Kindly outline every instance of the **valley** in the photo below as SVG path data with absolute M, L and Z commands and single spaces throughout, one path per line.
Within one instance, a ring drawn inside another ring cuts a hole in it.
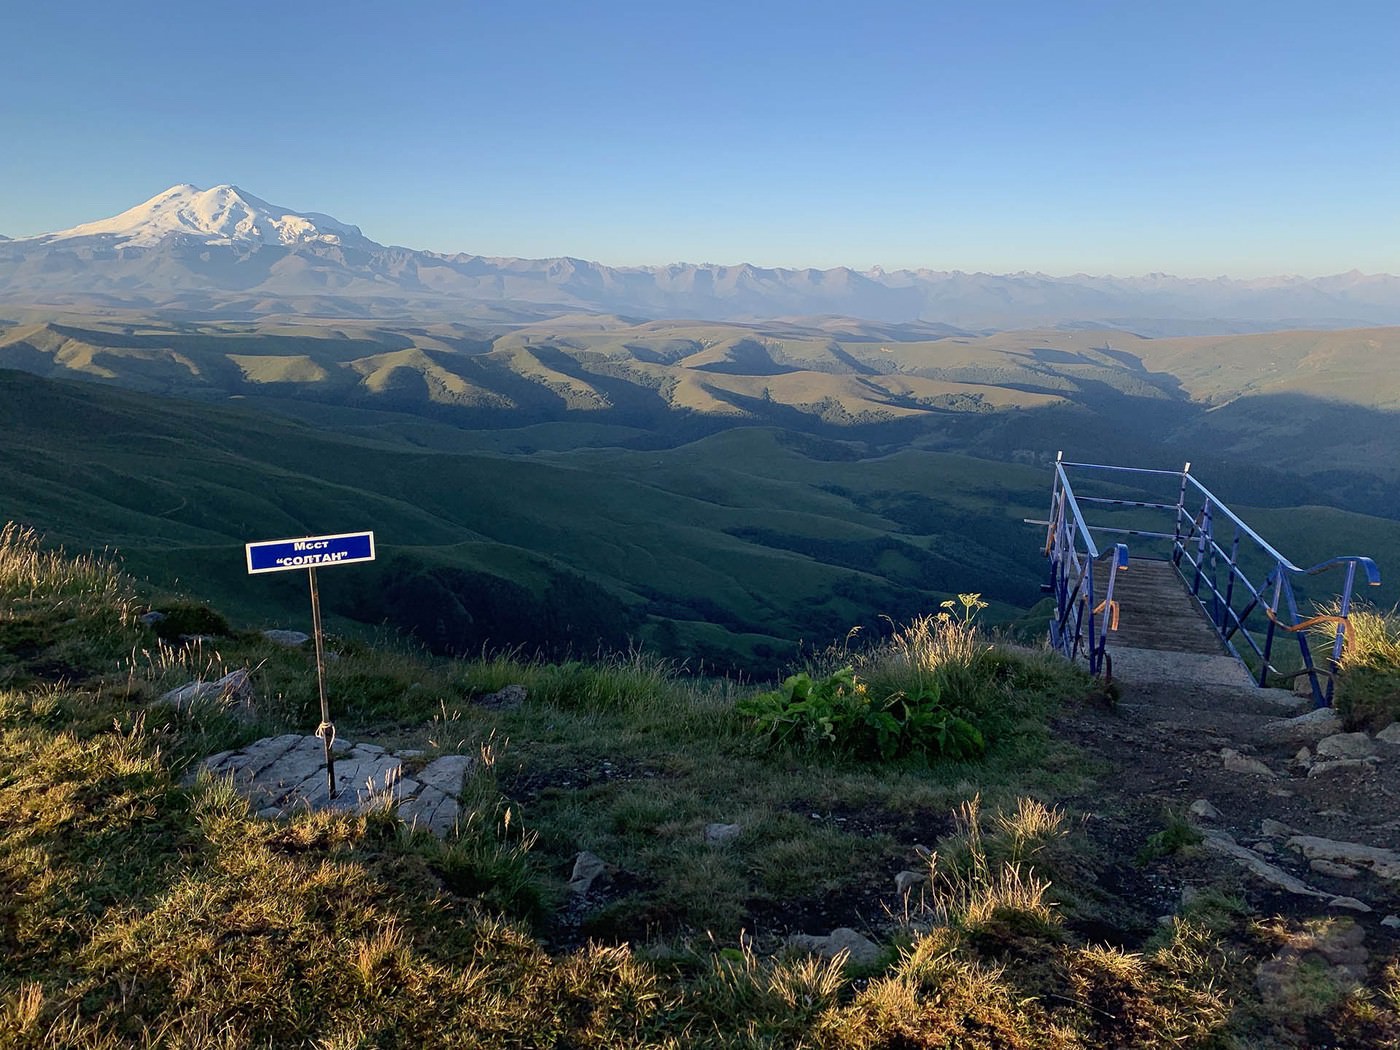
M 1400 442 L 1389 361 L 1400 345 L 1400 329 L 1175 339 L 1053 329 L 973 337 L 928 327 L 828 318 L 746 325 L 573 316 L 533 325 L 355 323 L 344 319 L 266 318 L 250 323 L 180 322 L 128 312 L 38 320 L 19 312 L 0 331 L 4 394 L 6 517 L 31 523 L 71 548 L 120 547 L 130 570 L 162 586 L 183 586 L 255 621 L 305 614 L 295 581 L 249 587 L 238 552 L 248 539 L 375 528 L 384 554 L 374 569 L 327 583 L 328 610 L 349 622 L 407 632 L 442 653 L 521 645 L 554 654 L 643 645 L 692 664 L 772 676 L 804 646 L 821 648 L 855 628 L 877 633 L 960 592 L 978 590 L 993 601 L 992 622 L 1020 621 L 1040 598 L 1039 519 L 1053 455 L 1177 468 L 1181 459 L 1300 563 L 1335 555 L 1342 540 L 1382 560 L 1400 549 L 1400 503 L 1393 486 Z

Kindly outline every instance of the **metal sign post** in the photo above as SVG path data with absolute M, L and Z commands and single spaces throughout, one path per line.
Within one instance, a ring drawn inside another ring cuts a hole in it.
M 331 721 L 325 677 L 324 640 L 317 579 L 317 566 L 359 563 L 375 559 L 373 532 L 247 543 L 245 549 L 249 574 L 257 574 L 306 568 L 308 572 L 320 708 L 320 722 L 315 735 L 323 740 L 330 798 L 337 795 L 332 748 L 336 729 Z

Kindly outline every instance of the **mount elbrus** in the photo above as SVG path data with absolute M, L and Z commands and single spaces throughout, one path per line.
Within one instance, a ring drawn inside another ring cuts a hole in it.
M 354 226 L 321 214 L 277 206 L 229 184 L 207 190 L 179 184 L 116 216 L 37 236 L 0 240 L 0 303 L 73 307 L 99 304 L 218 312 L 224 316 L 255 316 L 292 311 L 330 316 L 398 316 L 528 320 L 574 312 L 623 314 L 635 318 L 700 317 L 718 321 L 835 314 L 884 322 L 938 322 L 973 330 L 1054 324 L 1105 325 L 1159 336 L 1304 327 L 1347 327 L 1400 323 L 1400 277 L 1351 273 L 1313 279 L 1286 276 L 1261 279 L 1087 276 L 1009 275 L 919 270 L 776 268 L 688 263 L 618 268 L 569 257 L 537 260 L 437 253 L 375 243 Z

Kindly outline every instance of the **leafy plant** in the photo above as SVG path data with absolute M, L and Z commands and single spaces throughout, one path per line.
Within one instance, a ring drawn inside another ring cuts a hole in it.
M 872 701 L 867 685 L 849 665 L 817 681 L 806 672 L 788 677 L 779 689 L 749 698 L 736 705 L 739 713 L 753 719 L 754 731 L 769 738 L 772 745 L 789 745 L 811 749 L 828 748 L 836 752 L 886 760 L 917 753 L 961 759 L 981 756 L 986 748 L 980 729 L 945 706 L 936 682 L 912 696 L 898 691 L 880 701 Z
M 760 694 L 740 702 L 736 707 L 740 714 L 753 718 L 755 730 L 776 745 L 791 744 L 801 747 L 830 746 L 840 748 L 849 744 L 853 725 L 864 718 L 868 705 L 865 686 L 857 681 L 853 667 L 846 666 L 818 681 L 805 672 L 788 677 L 777 690 Z

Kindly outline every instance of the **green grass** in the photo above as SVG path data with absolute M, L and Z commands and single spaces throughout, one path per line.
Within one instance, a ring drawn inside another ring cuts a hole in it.
M 1348 619 L 1346 648 L 1343 654 L 1334 700 L 1336 708 L 1348 726 L 1375 732 L 1400 719 L 1400 620 L 1393 609 L 1387 612 L 1371 606 L 1359 605 L 1352 610 Z M 1330 638 L 1319 637 L 1318 644 L 1330 643 Z
M 1041 654 L 1010 650 L 982 665 L 982 640 L 971 638 L 975 673 L 990 675 L 1004 701 L 1019 704 L 980 762 L 862 762 L 827 753 L 772 752 L 750 733 L 735 705 L 752 687 L 692 677 L 676 664 L 638 652 L 561 665 L 507 653 L 462 661 L 433 659 L 407 647 L 333 639 L 332 704 L 342 735 L 438 752 L 467 750 L 483 759 L 462 792 L 463 820 L 447 841 L 401 827 L 384 812 L 257 821 L 226 781 L 186 777 L 197 756 L 312 721 L 310 658 L 236 628 L 215 644 L 168 645 L 130 615 L 139 593 L 109 562 L 47 554 L 31 532 L 10 529 L 0 549 L 6 629 L 69 617 L 81 679 L 51 680 L 44 651 L 8 653 L 8 684 L 0 685 L 0 1039 L 14 1047 L 255 1046 L 788 1047 L 792 1048 L 1218 1046 L 1254 1030 L 1237 1009 L 1274 934 L 1262 928 L 1245 941 L 1227 900 L 1182 916 L 1139 953 L 1082 942 L 1062 918 L 1086 872 L 1071 814 L 1038 801 L 1080 783 L 1073 756 L 1044 732 L 1044 717 L 1086 685 L 1081 674 Z M 786 931 L 824 932 L 841 920 L 814 910 L 835 903 L 889 945 L 883 960 L 861 969 L 784 949 Z M 258 691 L 252 723 L 214 706 L 177 713 L 156 700 L 172 683 L 250 666 Z M 1350 1026 L 1376 1043 L 1400 1030 L 1392 998 L 1315 1003 L 1320 1023 Z M 571 904 L 562 884 L 575 851 L 590 848 L 612 864 L 612 879 L 597 896 Z M 924 889 L 900 902 L 889 883 L 917 840 L 930 847 Z M 481 707 L 473 699 L 517 683 L 529 694 L 517 710 Z M 702 836 L 708 822 L 740 823 L 740 838 L 712 846 Z M 874 649 L 867 667 L 898 659 L 899 648 Z

